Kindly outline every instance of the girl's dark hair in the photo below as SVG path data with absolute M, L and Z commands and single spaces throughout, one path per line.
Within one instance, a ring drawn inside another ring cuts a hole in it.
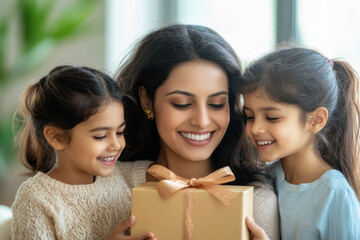
M 140 86 L 145 87 L 148 97 L 153 99 L 157 89 L 168 77 L 171 71 L 180 64 L 188 61 L 205 60 L 217 64 L 227 73 L 229 88 L 230 122 L 226 133 L 223 139 L 212 155 L 211 158 L 214 170 L 226 166 L 231 167 L 237 179 L 236 183 L 246 184 L 259 178 L 262 165 L 254 159 L 251 146 L 245 135 L 243 118 L 239 104 L 239 96 L 235 91 L 234 87 L 241 79 L 241 68 L 239 60 L 231 47 L 218 33 L 204 26 L 176 24 L 162 28 L 147 35 L 138 43 L 130 57 L 119 70 L 117 80 L 121 90 L 125 93 L 124 100 L 124 106 L 126 113 L 126 140 L 127 144 L 119 160 L 126 161 L 132 161 L 142 159 L 156 160 L 159 154 L 160 146 L 159 135 L 154 121 L 147 119 L 140 105 L 138 91 Z
M 91 115 L 95 114 L 98 108 L 110 101 L 122 101 L 122 95 L 118 89 L 116 83 L 107 75 L 97 70 L 87 67 L 65 66 L 58 66 L 36 83 L 28 86 L 22 95 L 14 121 L 20 120 L 21 127 L 15 139 L 20 149 L 21 158 L 25 166 L 35 172 L 40 171 L 46 173 L 55 165 L 55 151 L 46 140 L 43 133 L 45 125 L 52 125 L 64 130 L 70 130 L 79 123 L 87 120 Z
M 248 93 L 260 89 L 264 89 L 268 97 L 278 102 L 296 105 L 302 110 L 302 121 L 305 122 L 307 113 L 309 113 L 320 107 L 325 107 L 328 111 L 329 115 L 328 120 L 324 128 L 315 137 L 315 145 L 321 156 L 326 162 L 334 168 L 342 172 L 359 197 L 360 193 L 359 156 L 358 152 L 359 144 L 359 119 L 360 119 L 358 91 L 359 87 L 359 80 L 357 74 L 348 63 L 341 61 L 328 59 L 316 51 L 309 49 L 292 47 L 292 48 L 280 49 L 268 54 L 251 64 L 246 70 L 243 77 L 240 88 L 243 93 Z

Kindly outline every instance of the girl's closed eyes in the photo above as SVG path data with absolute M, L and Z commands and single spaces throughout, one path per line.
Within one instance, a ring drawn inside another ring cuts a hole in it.
M 281 117 L 275 116 L 265 116 L 265 118 L 266 120 L 271 122 L 275 122 L 281 119 Z M 251 115 L 253 114 L 248 114 L 244 113 L 244 117 L 247 122 L 253 121 L 255 120 L 255 116 Z
M 105 139 L 108 135 L 109 134 L 103 134 L 105 135 L 95 136 L 93 137 L 94 139 L 99 140 Z M 124 134 L 124 131 L 119 131 L 115 133 L 117 134 L 115 135 L 120 136 Z

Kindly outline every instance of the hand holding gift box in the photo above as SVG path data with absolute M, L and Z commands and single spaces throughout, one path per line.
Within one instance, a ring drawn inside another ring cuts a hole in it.
M 160 180 L 159 182 L 148 182 L 132 190 L 132 215 L 135 215 L 137 220 L 130 232 L 134 235 L 140 233 L 149 231 L 153 232 L 158 240 L 168 240 L 187 239 L 200 240 L 204 239 L 208 240 L 215 239 L 250 239 L 248 230 L 245 223 L 245 217 L 253 215 L 253 186 L 224 186 L 219 184 L 230 182 L 234 180 L 235 178 L 229 167 L 222 168 L 203 178 L 195 179 L 186 179 L 178 176 L 168 169 L 159 165 L 154 165 L 148 169 L 148 172 Z

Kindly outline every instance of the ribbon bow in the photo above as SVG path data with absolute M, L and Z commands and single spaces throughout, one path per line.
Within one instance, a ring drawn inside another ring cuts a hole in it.
M 160 165 L 155 164 L 150 167 L 147 172 L 160 180 L 156 185 L 158 191 L 160 195 L 163 199 L 167 199 L 175 193 L 180 190 L 187 188 L 193 188 L 204 189 L 220 201 L 227 206 L 230 204 L 231 200 L 235 199 L 238 195 L 227 188 L 218 184 L 230 182 L 236 180 L 234 175 L 229 167 L 224 167 L 202 178 L 196 179 L 197 178 L 188 179 L 180 177 L 170 170 Z

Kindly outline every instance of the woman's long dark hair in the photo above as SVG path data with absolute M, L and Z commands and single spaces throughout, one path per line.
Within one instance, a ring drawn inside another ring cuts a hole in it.
M 14 120 L 17 125 L 20 120 L 21 127 L 17 134 L 15 141 L 19 145 L 21 158 L 26 167 L 35 172 L 40 171 L 46 173 L 54 166 L 56 158 L 54 150 L 46 140 L 43 134 L 44 127 L 47 125 L 52 125 L 64 130 L 70 130 L 76 125 L 88 119 L 91 115 L 95 114 L 98 108 L 110 101 L 115 101 L 122 102 L 122 95 L 118 89 L 117 84 L 107 75 L 97 70 L 87 67 L 65 66 L 59 66 L 50 71 L 49 73 L 36 83 L 28 86 L 22 95 L 17 112 Z
M 141 159 L 147 159 L 156 160 L 159 154 L 160 146 L 159 135 L 154 121 L 147 119 L 140 105 L 138 91 L 140 86 L 144 87 L 149 98 L 154 99 L 155 91 L 168 77 L 170 72 L 181 63 L 197 60 L 205 60 L 217 64 L 226 72 L 229 85 L 230 123 L 222 141 L 213 153 L 211 157 L 213 168 L 218 169 L 224 166 L 230 166 L 235 174 L 237 179 L 236 184 L 246 184 L 261 177 L 260 171 L 262 166 L 254 157 L 250 143 L 245 135 L 243 118 L 239 104 L 239 96 L 235 87 L 241 79 L 241 66 L 238 58 L 227 42 L 213 30 L 203 26 L 178 24 L 165 27 L 146 35 L 136 46 L 132 54 L 119 70 L 117 78 L 120 88 L 125 94 L 124 99 L 125 117 L 127 124 L 125 137 L 127 145 L 119 159 L 123 161 L 133 161 Z
M 263 88 L 269 97 L 278 102 L 292 104 L 298 106 L 302 111 L 302 121 L 305 122 L 307 113 L 309 113 L 320 107 L 325 107 L 328 111 L 329 115 L 328 120 L 324 128 L 316 134 L 315 145 L 321 156 L 326 162 L 334 168 L 342 172 L 360 199 L 359 142 L 359 123 L 360 119 L 359 102 L 359 80 L 357 74 L 349 64 L 343 61 L 331 60 L 325 57 L 316 51 L 310 49 L 300 48 L 284 48 L 268 54 L 251 64 L 246 70 L 244 74 L 244 81 L 240 81 L 243 93 L 248 93 L 260 88 Z

